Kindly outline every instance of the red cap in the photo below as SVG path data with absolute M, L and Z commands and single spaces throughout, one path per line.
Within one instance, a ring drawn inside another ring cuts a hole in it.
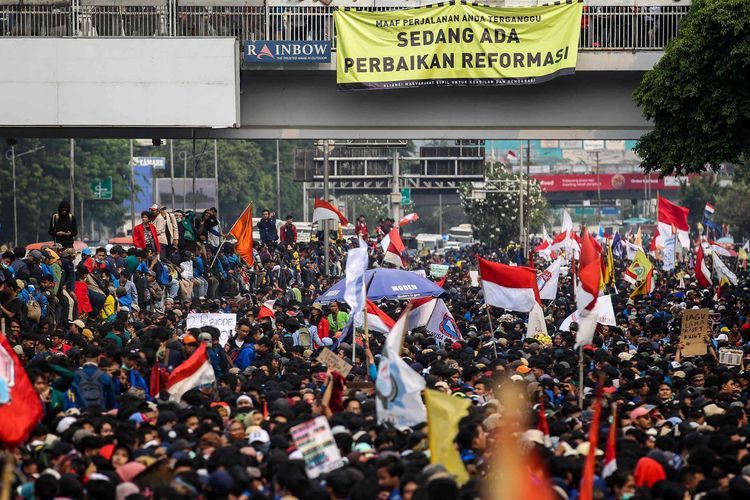
M 462 348 L 461 344 L 458 342 L 454 342 L 451 347 L 455 351 L 461 350 Z

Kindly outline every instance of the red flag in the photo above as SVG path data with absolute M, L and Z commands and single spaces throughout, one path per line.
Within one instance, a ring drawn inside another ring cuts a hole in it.
M 612 474 L 617 470 L 616 453 L 617 425 L 617 405 L 616 403 L 612 405 L 612 422 L 610 426 L 604 460 L 604 466 L 602 472 L 602 477 L 606 478 Z
M 349 222 L 343 214 L 332 204 L 326 201 L 316 198 L 314 202 L 314 210 L 312 222 L 315 222 L 321 220 L 338 220 L 342 226 L 348 226 Z
M 543 432 L 545 436 L 545 440 L 549 438 L 550 434 L 548 422 L 546 416 L 544 401 L 544 397 L 542 394 L 539 399 L 538 422 L 537 429 Z
M 249 204 L 229 231 L 237 240 L 235 247 L 236 254 L 242 258 L 246 262 L 248 266 L 252 266 L 254 262 L 253 253 L 253 225 L 252 221 L 253 205 Z
M 398 222 L 398 226 L 397 227 L 403 226 L 415 221 L 419 220 L 419 216 L 416 212 L 403 216 Z
M 688 222 L 689 208 L 677 205 L 658 195 L 658 210 L 657 219 L 659 231 L 662 235 L 668 235 L 676 233 L 676 235 L 683 247 L 689 247 L 689 227 Z
M 580 500 L 593 500 L 593 487 L 595 471 L 596 453 L 598 446 L 600 421 L 602 408 L 601 403 L 601 386 L 597 390 L 592 421 L 590 426 L 589 435 L 589 451 L 585 461 L 584 468 L 579 497 Z
M 5 402 L 0 402 L 0 444 L 6 448 L 12 448 L 21 444 L 28 438 L 30 433 L 42 418 L 43 412 L 41 401 L 28 377 L 24 368 L 4 335 L 0 334 L 0 383 L 7 386 L 9 400 Z
M 405 247 L 401 239 L 398 228 L 393 228 L 389 233 L 381 242 L 381 246 L 385 252 L 384 261 L 395 265 L 399 267 L 406 267 L 406 263 L 403 257 L 403 253 L 405 252 Z
M 595 248 L 593 239 L 584 227 L 582 238 L 582 248 L 579 263 L 579 289 L 576 294 L 578 310 L 588 309 L 593 310 L 597 299 L 601 277 L 601 255 Z
M 498 307 L 521 312 L 530 312 L 535 304 L 541 304 L 535 272 L 532 268 L 519 266 L 517 267 L 488 261 L 480 258 L 479 262 L 480 272 L 486 303 Z
M 170 399 L 180 401 L 184 393 L 194 388 L 205 384 L 209 384 L 215 382 L 215 374 L 206 351 L 206 344 L 201 341 L 198 349 L 172 372 L 167 383 L 167 390 L 170 395 Z

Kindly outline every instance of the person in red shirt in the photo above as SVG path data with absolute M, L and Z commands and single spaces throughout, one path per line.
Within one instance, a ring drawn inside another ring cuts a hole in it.
M 157 234 L 156 227 L 151 222 L 150 212 L 144 210 L 141 214 L 142 224 L 136 225 L 133 231 L 133 245 L 139 249 L 150 249 L 157 255 L 160 251 L 160 246 Z
M 362 237 L 366 242 L 369 238 L 369 231 L 364 215 L 359 215 L 355 223 L 355 234 Z
M 325 317 L 323 313 L 322 306 L 320 303 L 314 303 L 311 310 L 310 323 L 311 325 L 316 327 L 318 335 L 320 339 L 326 338 L 330 336 L 330 326 L 328 321 Z
M 280 241 L 283 246 L 291 245 L 297 242 L 297 230 L 294 224 L 292 215 L 287 215 L 286 219 L 286 223 L 280 228 Z

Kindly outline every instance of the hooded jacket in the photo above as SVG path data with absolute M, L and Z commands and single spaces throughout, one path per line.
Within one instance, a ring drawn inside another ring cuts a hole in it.
M 71 211 L 69 201 L 63 200 L 59 204 L 57 213 L 53 214 L 50 223 L 48 232 L 53 238 L 55 242 L 60 244 L 65 248 L 69 248 L 73 247 L 73 243 L 77 234 L 77 225 L 76 220 Z M 68 232 L 71 234 L 58 235 L 57 232 Z M 63 214 L 63 209 L 67 209 L 67 213 Z

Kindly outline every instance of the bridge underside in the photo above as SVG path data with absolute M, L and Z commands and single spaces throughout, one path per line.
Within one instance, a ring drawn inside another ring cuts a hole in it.
M 378 91 L 340 92 L 336 90 L 335 72 L 328 70 L 257 70 L 241 72 L 240 127 L 233 129 L 209 129 L 126 127 L 0 127 L 0 136 L 33 137 L 122 138 L 192 138 L 243 139 L 314 139 L 325 138 L 348 139 L 595 139 L 636 139 L 651 128 L 633 102 L 632 95 L 642 77 L 642 71 L 583 71 L 536 86 L 413 89 Z

